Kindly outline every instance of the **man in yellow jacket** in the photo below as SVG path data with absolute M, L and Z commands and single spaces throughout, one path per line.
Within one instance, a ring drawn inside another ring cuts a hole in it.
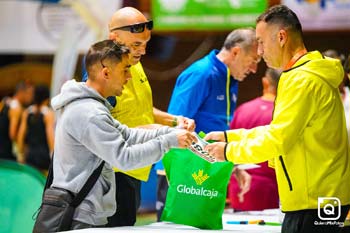
M 256 35 L 259 44 L 258 53 L 262 56 L 269 67 L 283 69 L 278 86 L 273 119 L 270 125 L 254 128 L 250 130 L 241 129 L 223 132 L 210 132 L 205 139 L 221 141 L 207 146 L 207 150 L 221 160 L 228 160 L 237 164 L 246 163 L 258 163 L 268 160 L 275 169 L 282 211 L 286 213 L 282 226 L 282 232 L 339 232 L 349 209 L 350 201 L 350 156 L 344 111 L 338 87 L 343 78 L 343 68 L 338 60 L 324 57 L 317 51 L 307 52 L 303 42 L 301 25 L 295 13 L 285 6 L 279 5 L 271 8 L 257 19 Z

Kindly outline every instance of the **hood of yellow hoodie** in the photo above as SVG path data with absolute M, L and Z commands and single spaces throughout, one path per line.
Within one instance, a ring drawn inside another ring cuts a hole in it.
M 324 57 L 320 52 L 316 51 L 311 51 L 313 52 L 309 52 L 300 58 L 293 66 L 290 70 L 284 71 L 287 72 L 294 69 L 298 67 L 298 69 L 307 72 L 311 73 L 318 76 L 335 88 L 339 86 L 343 79 L 344 75 L 344 71 L 340 61 L 337 59 L 330 58 L 328 57 Z

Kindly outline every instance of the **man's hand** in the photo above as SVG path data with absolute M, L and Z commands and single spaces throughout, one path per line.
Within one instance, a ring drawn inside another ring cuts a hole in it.
M 204 138 L 204 140 L 209 141 L 207 140 L 211 140 L 219 142 L 225 142 L 225 136 L 223 131 L 215 131 L 208 133 Z
M 238 184 L 240 188 L 240 192 L 237 195 L 240 203 L 241 201 L 241 204 L 244 200 L 244 194 L 245 194 L 250 190 L 251 184 L 251 180 L 252 178 L 250 174 L 243 169 L 240 169 L 236 167 L 235 168 L 233 172 Z
M 185 129 L 192 132 L 194 131 L 196 124 L 195 126 L 195 121 L 192 119 L 186 117 L 180 116 L 178 116 L 177 119 L 177 126 L 180 128 Z
M 186 130 L 178 130 L 177 135 L 178 143 L 178 147 L 181 148 L 186 148 L 190 146 L 191 146 L 192 142 L 197 142 L 197 138 L 190 132 Z
M 225 161 L 224 151 L 226 144 L 225 142 L 215 142 L 217 143 L 212 143 L 207 145 L 204 149 L 208 151 L 210 155 L 214 156 L 218 161 Z

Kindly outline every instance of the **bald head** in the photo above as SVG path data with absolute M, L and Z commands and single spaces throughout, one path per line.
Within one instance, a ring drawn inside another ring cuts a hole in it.
M 151 31 L 153 27 L 153 22 L 148 20 L 140 11 L 134 8 L 130 7 L 124 7 L 115 12 L 110 21 L 109 26 L 109 39 L 113 40 L 128 47 L 130 51 L 129 57 L 131 66 L 138 63 L 143 55 L 146 54 L 146 46 L 151 37 Z
M 109 24 L 109 30 L 119 27 L 136 24 L 140 23 L 147 22 L 147 18 L 138 10 L 132 7 L 124 7 L 115 12 L 112 17 Z

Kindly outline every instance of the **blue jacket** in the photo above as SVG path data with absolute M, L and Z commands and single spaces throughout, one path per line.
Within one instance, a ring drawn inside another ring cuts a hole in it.
M 196 123 L 196 132 L 202 131 L 206 133 L 213 131 L 220 131 L 227 130 L 236 106 L 238 87 L 238 81 L 231 76 L 226 65 L 219 60 L 216 56 L 219 51 L 217 50 L 213 50 L 206 56 L 194 63 L 181 73 L 176 82 L 168 109 L 168 112 L 175 115 L 180 115 L 194 119 Z

